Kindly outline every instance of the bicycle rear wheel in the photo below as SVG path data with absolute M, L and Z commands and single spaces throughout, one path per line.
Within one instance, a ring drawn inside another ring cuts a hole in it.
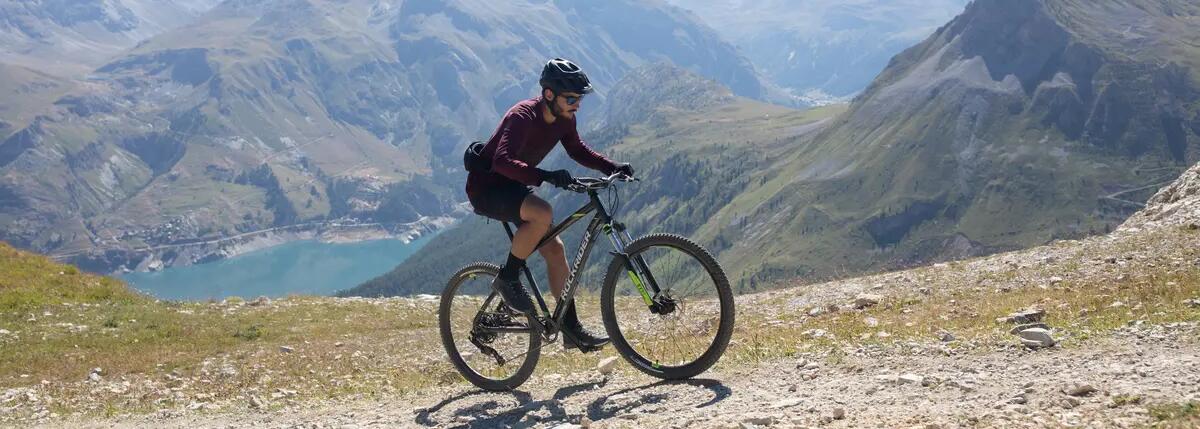
M 539 332 L 532 328 L 535 322 L 530 318 L 508 307 L 490 285 L 500 271 L 496 264 L 477 262 L 460 269 L 449 281 L 442 295 L 439 311 L 439 325 L 443 345 L 450 361 L 465 378 L 479 388 L 491 391 L 513 390 L 527 380 L 533 372 L 540 357 L 541 337 Z
M 606 330 L 618 352 L 637 369 L 652 376 L 664 379 L 681 379 L 693 377 L 705 371 L 715 364 L 727 347 L 733 332 L 735 312 L 733 296 L 726 276 L 719 264 L 704 248 L 683 237 L 671 234 L 653 234 L 636 239 L 625 248 L 628 258 L 617 255 L 608 267 L 601 295 L 602 314 Z M 655 297 L 652 285 L 657 285 L 661 292 Z

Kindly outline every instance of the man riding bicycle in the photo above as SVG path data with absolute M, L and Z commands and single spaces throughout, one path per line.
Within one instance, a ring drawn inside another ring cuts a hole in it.
M 567 169 L 548 171 L 536 167 L 560 140 L 570 157 L 580 164 L 608 175 L 614 173 L 633 174 L 633 168 L 627 163 L 615 163 L 588 147 L 581 139 L 576 128 L 575 112 L 580 108 L 583 97 L 593 90 L 585 73 L 571 61 L 555 58 L 546 63 L 540 76 L 541 96 L 519 102 L 508 110 L 493 135 L 483 148 L 481 157 L 491 160 L 491 171 L 473 171 L 468 174 L 466 193 L 475 211 L 484 216 L 518 225 L 507 260 L 492 286 L 514 310 L 529 314 L 536 312 L 530 293 L 517 276 L 539 241 L 549 230 L 553 221 L 552 207 L 544 200 L 533 194 L 533 187 L 547 182 L 558 187 L 566 187 L 576 181 Z M 568 265 L 562 240 L 556 237 L 538 249 L 546 262 L 551 289 L 556 299 L 560 299 L 568 276 Z M 573 300 L 565 310 L 562 329 L 569 335 L 564 336 L 564 347 L 593 350 L 609 342 L 609 337 L 591 333 L 580 324 Z

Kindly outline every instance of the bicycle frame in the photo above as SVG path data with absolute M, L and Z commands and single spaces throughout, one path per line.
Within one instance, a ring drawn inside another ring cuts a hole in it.
M 556 332 L 562 320 L 566 305 L 573 301 L 579 280 L 579 274 L 584 267 L 597 238 L 602 232 L 608 235 L 614 249 L 612 253 L 615 257 L 623 258 L 628 274 L 648 306 L 654 306 L 661 289 L 651 274 L 648 265 L 640 255 L 631 260 L 625 252 L 625 247 L 633 240 L 624 225 L 614 220 L 606 210 L 595 189 L 586 190 L 590 201 L 551 229 L 537 244 L 535 251 L 564 232 L 586 216 L 594 211 L 595 215 L 589 223 L 569 272 L 568 278 L 557 306 L 552 312 L 546 303 L 530 269 L 524 266 L 523 271 L 544 317 L 555 322 L 547 327 Z M 514 235 L 512 228 L 508 222 L 502 222 L 511 242 Z M 546 336 L 555 332 L 545 332 Z

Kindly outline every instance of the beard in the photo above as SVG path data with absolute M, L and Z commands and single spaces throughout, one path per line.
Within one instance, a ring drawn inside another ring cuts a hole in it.
M 560 117 L 568 119 L 575 119 L 577 108 L 573 108 L 569 106 L 566 108 L 560 108 L 559 99 L 556 97 L 553 101 L 543 98 L 543 102 L 547 104 L 551 114 L 555 117 Z

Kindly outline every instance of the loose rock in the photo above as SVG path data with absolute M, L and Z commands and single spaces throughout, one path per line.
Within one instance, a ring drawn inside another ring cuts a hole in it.
M 1062 390 L 1062 392 L 1068 395 L 1078 397 L 1087 396 L 1097 391 L 1095 387 L 1089 384 L 1083 383 L 1077 383 L 1066 386 Z
M 1019 335 L 1019 333 L 1025 330 L 1036 328 L 1044 329 L 1048 330 L 1049 326 L 1044 323 L 1028 323 L 1022 324 L 1016 326 L 1010 330 L 1010 333 L 1014 335 Z
M 1064 408 L 1071 409 L 1077 407 L 1081 405 L 1083 401 L 1077 397 L 1071 396 L 1067 396 L 1069 397 L 1064 398 L 1061 404 Z
M 912 384 L 923 385 L 925 382 L 925 377 L 915 374 L 904 374 L 898 377 L 897 382 L 900 384 Z
M 601 360 L 598 364 L 596 370 L 602 375 L 606 376 L 610 374 L 614 371 L 618 358 L 616 357 L 609 357 Z
M 882 301 L 883 297 L 879 295 L 873 294 L 860 294 L 855 298 L 854 303 L 854 307 L 857 309 L 861 309 L 876 305 Z
M 1041 328 L 1032 328 L 1021 331 L 1019 334 L 1022 344 L 1031 348 L 1041 348 L 1052 347 L 1056 344 L 1056 340 L 1051 335 L 1049 330 Z
M 835 420 L 841 420 L 845 418 L 846 412 L 844 408 L 834 408 L 831 413 L 831 417 Z
M 763 426 L 767 426 L 771 425 L 775 423 L 775 418 L 772 416 L 751 416 L 743 420 L 745 423 L 754 425 Z
M 938 339 L 942 342 L 952 342 L 956 340 L 956 338 L 951 332 L 944 330 L 938 330 L 937 335 Z
M 1022 324 L 1039 322 L 1045 317 L 1045 310 L 1038 308 L 1031 308 L 1025 310 L 1019 311 L 1002 318 L 998 318 L 996 322 L 1003 323 Z

